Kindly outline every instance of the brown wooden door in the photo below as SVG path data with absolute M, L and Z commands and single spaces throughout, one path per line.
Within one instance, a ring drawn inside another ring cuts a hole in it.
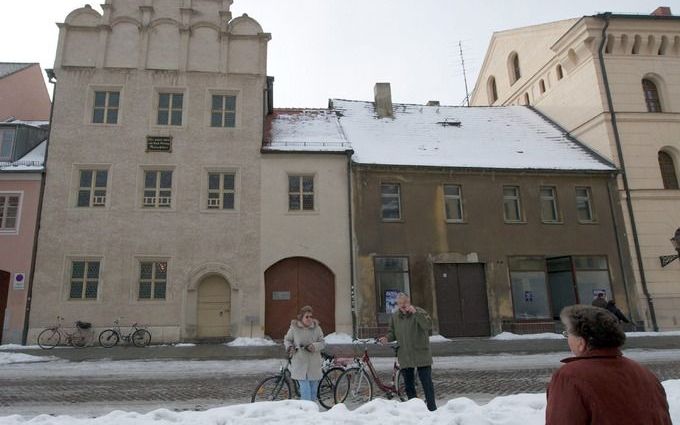
M 315 316 L 319 321 L 325 334 L 335 332 L 335 286 L 333 273 L 322 264 L 311 259 L 300 257 L 295 257 L 280 261 L 269 268 L 265 273 L 265 334 L 275 339 L 282 339 L 290 326 L 290 321 L 295 318 L 301 306 L 309 305 L 313 307 Z
M 434 270 L 436 289 L 439 326 L 440 334 L 446 337 L 457 337 L 490 336 L 490 325 L 484 268 L 484 264 L 434 264 Z
M 6 311 L 10 281 L 10 273 L 4 271 L 0 271 L 0 342 L 2 341 L 4 322 Z

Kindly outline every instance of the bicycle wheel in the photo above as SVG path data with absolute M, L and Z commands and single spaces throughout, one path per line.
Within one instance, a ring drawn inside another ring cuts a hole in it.
M 137 347 L 144 347 L 149 345 L 151 341 L 151 336 L 150 332 L 145 329 L 138 329 L 133 333 L 131 338 L 133 344 Z
M 259 383 L 252 395 L 250 402 L 271 401 L 291 399 L 292 397 L 290 382 L 280 375 L 279 375 L 266 378 Z
M 319 402 L 324 408 L 329 409 L 335 404 L 335 389 L 336 383 L 340 375 L 344 372 L 344 368 L 340 367 L 333 367 L 325 371 L 319 383 L 317 391 L 317 397 Z
M 101 346 L 106 348 L 110 348 L 118 344 L 120 338 L 118 334 L 115 330 L 111 329 L 106 329 L 100 333 L 98 338 Z
M 59 345 L 60 339 L 60 334 L 58 330 L 54 328 L 49 328 L 44 330 L 39 334 L 38 339 L 38 345 L 43 349 L 51 349 Z
M 334 399 L 335 403 L 343 403 L 349 408 L 355 408 L 371 400 L 373 395 L 373 390 L 372 381 L 363 368 L 351 368 L 344 371 L 339 377 L 336 383 L 335 394 Z
M 72 346 L 79 348 L 83 348 L 87 345 L 89 338 L 91 332 L 78 329 L 74 334 L 70 335 L 69 340 Z

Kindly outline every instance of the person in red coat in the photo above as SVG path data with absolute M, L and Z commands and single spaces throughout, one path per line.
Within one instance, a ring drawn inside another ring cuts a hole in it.
M 564 308 L 561 313 L 561 319 L 566 329 L 569 348 L 575 356 L 561 361 L 565 364 L 553 374 L 547 393 L 546 425 L 672 425 L 665 391 L 656 376 L 644 366 L 623 356 L 620 350 L 626 337 L 617 319 L 607 311 L 596 307 L 584 305 L 575 305 Z

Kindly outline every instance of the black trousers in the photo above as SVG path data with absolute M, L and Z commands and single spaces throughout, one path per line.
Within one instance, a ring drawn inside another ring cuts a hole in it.
M 435 411 L 437 408 L 435 400 L 435 395 L 431 372 L 431 366 L 425 367 L 417 367 L 418 375 L 423 388 L 424 393 L 427 406 L 430 411 Z M 405 388 L 408 399 L 416 398 L 415 379 L 414 373 L 415 369 L 413 368 L 402 368 L 404 380 Z

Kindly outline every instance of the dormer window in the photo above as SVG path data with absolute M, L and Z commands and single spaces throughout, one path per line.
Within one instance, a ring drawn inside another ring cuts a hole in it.
M 15 128 L 7 128 L 5 129 L 0 129 L 0 161 L 12 161 L 14 148 Z

